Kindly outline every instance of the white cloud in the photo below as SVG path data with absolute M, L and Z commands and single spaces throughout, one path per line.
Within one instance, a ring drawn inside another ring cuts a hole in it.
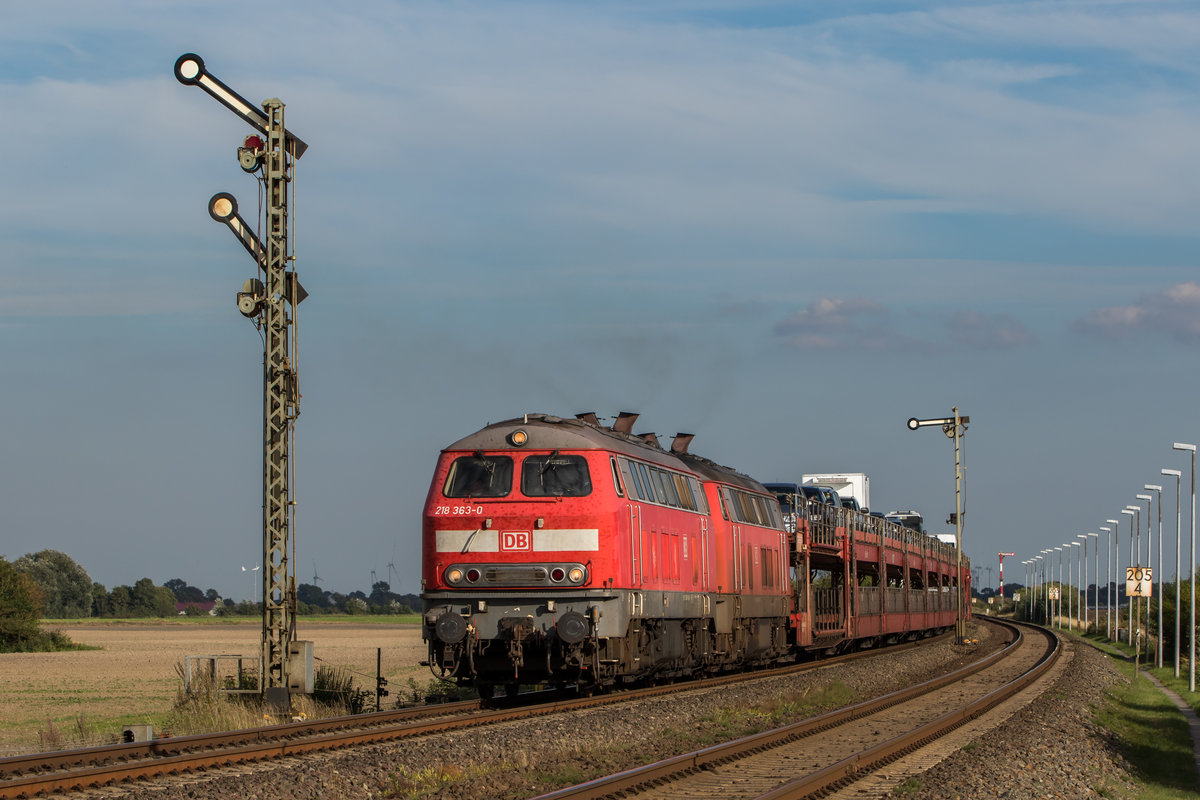
M 1093 334 L 1110 339 L 1128 338 L 1135 335 L 1164 334 L 1175 341 L 1188 345 L 1200 345 L 1200 282 L 1182 282 L 1155 293 L 1144 295 L 1133 305 L 1116 306 L 1098 309 L 1072 323 L 1073 330 L 1085 334 Z
M 773 326 L 773 334 L 781 343 L 798 348 L 839 348 L 843 350 L 856 350 L 925 353 L 938 352 L 950 347 L 977 350 L 1007 350 L 1025 347 L 1036 340 L 1026 326 L 1007 313 L 988 313 L 966 309 L 947 314 L 909 314 L 899 319 L 878 302 L 865 298 L 841 299 L 824 297 L 797 311 Z M 938 320 L 945 328 L 950 340 L 946 344 L 936 343 L 921 325 L 921 318 Z
M 973 59 L 949 60 L 939 66 L 940 78 L 956 83 L 980 86 L 993 86 L 1000 87 L 1024 84 L 1038 83 L 1049 80 L 1079 75 L 1081 70 L 1073 65 L 1044 63 L 1022 64 L 996 60 Z
M 773 334 L 788 346 L 800 349 L 836 348 L 842 352 L 855 349 L 887 350 L 894 339 L 889 333 L 891 322 L 889 312 L 877 303 L 865 298 L 844 299 L 823 297 L 804 308 L 796 311 L 774 326 Z
M 201 92 L 175 83 L 170 65 L 183 50 L 199 50 L 213 72 L 250 99 L 280 95 L 288 104 L 288 122 L 312 147 L 296 171 L 301 253 L 351 270 L 421 260 L 434 269 L 462 268 L 467 275 L 494 272 L 497 263 L 559 262 L 580 270 L 615 263 L 656 262 L 660 271 L 683 271 L 698 253 L 736 257 L 749 278 L 763 257 L 801 257 L 816 250 L 852 257 L 915 252 L 931 246 L 909 231 L 923 217 L 1022 217 L 1110 233 L 1191 235 L 1200 188 L 1176 176 L 1200 170 L 1200 107 L 1191 91 L 1174 94 L 1152 81 L 1132 104 L 1127 86 L 1111 100 L 1072 54 L 1014 53 L 1024 39 L 1144 54 L 1146 38 L 1167 26 L 1180 52 L 1200 14 L 1181 20 L 1175 4 L 1055 4 L 946 4 L 924 13 L 858 15 L 774 28 L 721 27 L 683 3 L 650 18 L 632 6 L 365 4 L 346 12 L 313 2 L 284 17 L 289 58 L 262 64 L 255 32 L 227 24 L 241 7 L 217 3 L 215 14 L 144 14 L 138 34 L 161 50 L 139 53 L 112 77 L 80 66 L 74 76 L 0 83 L 0 146 L 22 157 L 0 164 L 0 182 L 15 188 L 0 199 L 0 234 L 77 244 L 76 269 L 102 241 L 125 241 L 133 265 L 157 247 L 192 259 L 223 236 L 204 219 L 204 203 L 214 191 L 231 190 L 251 209 L 255 191 L 234 165 L 233 150 L 245 126 Z M 10 36 L 26 45 L 70 43 L 83 64 L 96 59 L 89 36 L 119 37 L 126 22 L 88 10 L 69 28 L 58 21 L 70 3 L 25 8 Z M 1021 88 L 1061 76 L 1077 79 L 1053 99 L 1033 100 Z M 1015 47 L 976 58 L 960 57 L 980 38 Z M 919 55 L 894 46 L 897 35 L 920 45 Z
M 964 310 L 953 313 L 946 321 L 953 345 L 965 345 L 970 348 L 980 350 L 1007 350 L 1023 347 L 1033 343 L 1035 338 L 1028 328 L 1008 313 L 988 314 L 972 310 Z

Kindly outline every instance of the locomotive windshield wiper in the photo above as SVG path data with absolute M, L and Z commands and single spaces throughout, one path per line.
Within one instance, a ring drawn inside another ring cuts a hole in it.
M 539 471 L 539 479 L 549 470 L 557 467 L 553 462 L 554 457 L 558 455 L 559 451 L 556 449 L 549 454 L 542 464 Z
M 468 552 L 471 543 L 477 534 L 484 529 L 478 528 L 471 532 L 464 544 L 460 554 L 464 554 Z

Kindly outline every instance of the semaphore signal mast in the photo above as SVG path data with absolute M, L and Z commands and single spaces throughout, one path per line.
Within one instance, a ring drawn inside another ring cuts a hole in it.
M 263 521 L 263 608 L 261 689 L 267 702 L 279 710 L 289 709 L 291 691 L 312 692 L 312 643 L 295 641 L 296 595 L 290 446 L 299 403 L 295 309 L 307 295 L 297 279 L 294 266 L 288 201 L 294 161 L 302 156 L 308 146 L 284 127 L 284 105 L 277 97 L 262 102 L 262 112 L 206 71 L 202 58 L 188 52 L 175 61 L 174 74 L 182 84 L 198 86 L 258 131 L 246 137 L 237 151 L 240 165 L 248 174 L 260 173 L 265 192 L 265 238 L 263 242 L 239 214 L 234 196 L 221 192 L 209 199 L 209 216 L 230 228 L 264 275 L 246 280 L 236 299 L 240 313 L 254 321 L 264 338 Z
M 998 552 L 999 562 L 999 577 L 1000 587 L 999 591 L 1001 600 L 1004 600 L 1004 590 L 1003 569 L 1004 557 L 1013 556 L 1016 554 L 1009 552 Z

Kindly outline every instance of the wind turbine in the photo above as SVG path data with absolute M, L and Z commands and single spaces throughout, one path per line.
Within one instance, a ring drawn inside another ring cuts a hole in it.
M 394 575 L 399 575 L 394 565 L 395 551 L 395 542 L 393 545 L 393 550 L 392 559 L 388 562 L 389 588 L 392 592 L 396 592 L 396 585 L 394 582 Z
M 255 573 L 261 568 L 257 565 L 248 570 L 245 566 L 241 566 L 241 571 L 245 573 L 245 572 L 249 571 L 251 574 L 252 590 L 252 602 L 257 603 L 257 582 L 253 573 Z
M 318 585 L 321 580 L 322 580 L 319 576 L 317 572 L 317 568 L 314 560 L 313 559 L 314 574 L 312 580 L 314 585 Z

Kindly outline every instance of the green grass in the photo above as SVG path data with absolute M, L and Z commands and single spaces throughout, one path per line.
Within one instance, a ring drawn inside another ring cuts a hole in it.
M 1162 669 L 1152 668 L 1148 670 L 1162 683 L 1177 694 L 1195 711 L 1200 714 L 1200 691 L 1192 692 L 1188 689 L 1189 681 L 1186 658 L 1182 661 L 1179 678 L 1174 677 L 1173 663 L 1164 658 L 1164 664 L 1172 663 L 1172 666 L 1167 666 Z
M 0 653 L 34 653 L 76 651 L 97 650 L 102 648 L 89 645 L 76 643 L 59 631 L 55 630 L 40 630 L 33 637 L 14 641 L 0 642 Z
M 756 706 L 723 708 L 701 718 L 695 727 L 687 729 L 666 731 L 663 736 L 672 740 L 680 752 L 740 738 L 777 727 L 852 703 L 856 698 L 854 692 L 843 683 L 835 681 L 829 684 L 766 698 Z
M 1096 721 L 1119 737 L 1124 754 L 1134 766 L 1136 779 L 1145 787 L 1141 798 L 1200 798 L 1196 790 L 1196 774 L 1193 756 L 1193 745 L 1186 720 L 1163 693 L 1142 675 L 1129 684 L 1111 688 L 1107 706 L 1098 710 Z M 1132 679 L 1132 664 L 1122 663 L 1118 666 Z
M 1106 704 L 1096 710 L 1095 720 L 1119 739 L 1121 752 L 1133 766 L 1135 779 L 1140 786 L 1139 800 L 1200 800 L 1193 751 L 1193 743 L 1186 720 L 1171 700 L 1142 673 L 1149 671 L 1163 683 L 1181 695 L 1195 708 L 1200 699 L 1200 693 L 1191 694 L 1186 691 L 1186 671 L 1177 681 L 1173 676 L 1173 668 L 1158 670 L 1141 665 L 1136 676 L 1132 648 L 1125 644 L 1109 642 L 1104 636 L 1087 636 L 1086 643 L 1112 656 L 1113 665 L 1131 681 L 1127 684 L 1115 684 L 1108 690 Z

